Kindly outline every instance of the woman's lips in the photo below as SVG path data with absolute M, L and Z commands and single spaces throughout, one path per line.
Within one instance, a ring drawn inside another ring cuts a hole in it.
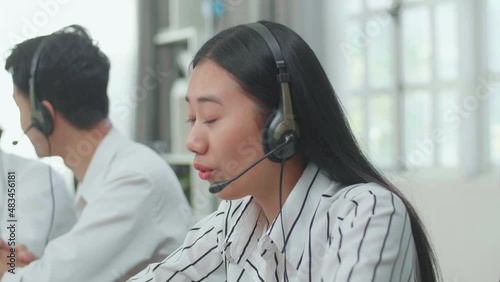
M 214 171 L 210 168 L 202 165 L 198 163 L 194 163 L 194 168 L 199 171 L 199 177 L 203 180 L 208 180 L 211 176 L 213 172 Z
M 203 180 L 208 180 L 211 176 L 213 171 L 209 170 L 208 171 L 202 170 L 200 170 L 199 173 L 199 177 Z

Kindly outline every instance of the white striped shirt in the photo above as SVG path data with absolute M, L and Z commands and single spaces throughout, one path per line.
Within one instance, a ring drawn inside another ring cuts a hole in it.
M 161 263 L 152 264 L 128 281 L 284 281 L 285 258 L 286 253 L 286 274 L 289 281 L 343 281 L 358 282 L 373 281 L 384 282 L 417 281 L 417 257 L 408 214 L 402 201 L 393 193 L 373 183 L 354 185 L 340 189 L 338 183 L 332 181 L 313 164 L 309 164 L 284 204 L 282 211 L 269 228 L 264 214 L 260 206 L 250 197 L 234 201 L 223 201 L 218 210 L 195 225 L 188 234 L 183 246 Z M 282 213 L 286 240 L 284 241 L 280 217 Z

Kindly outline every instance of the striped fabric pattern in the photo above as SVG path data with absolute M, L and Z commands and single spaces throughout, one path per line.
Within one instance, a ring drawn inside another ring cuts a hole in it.
M 385 282 L 418 281 L 418 262 L 408 214 L 403 203 L 396 195 L 373 183 L 353 185 L 341 189 L 338 184 L 332 181 L 313 164 L 309 164 L 284 205 L 282 211 L 272 224 L 268 224 L 261 208 L 251 196 L 239 200 L 222 202 L 218 210 L 196 224 L 188 234 L 183 246 L 162 262 L 152 264 L 128 281 L 218 281 L 278 281 Z M 283 215 L 283 229 L 280 223 Z

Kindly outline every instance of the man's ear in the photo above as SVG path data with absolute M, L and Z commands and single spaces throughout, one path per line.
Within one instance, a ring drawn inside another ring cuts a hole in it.
M 50 102 L 46 100 L 42 100 L 41 102 L 42 106 L 44 106 L 48 111 L 53 121 L 54 121 L 55 115 L 55 110 L 53 106 Z

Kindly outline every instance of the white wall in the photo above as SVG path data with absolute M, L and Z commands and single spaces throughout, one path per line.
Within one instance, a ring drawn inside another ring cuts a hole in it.
M 495 282 L 500 281 L 500 172 L 495 173 L 472 180 L 424 180 L 414 177 L 398 183 L 404 192 L 415 206 L 425 224 L 437 254 L 445 282 Z

